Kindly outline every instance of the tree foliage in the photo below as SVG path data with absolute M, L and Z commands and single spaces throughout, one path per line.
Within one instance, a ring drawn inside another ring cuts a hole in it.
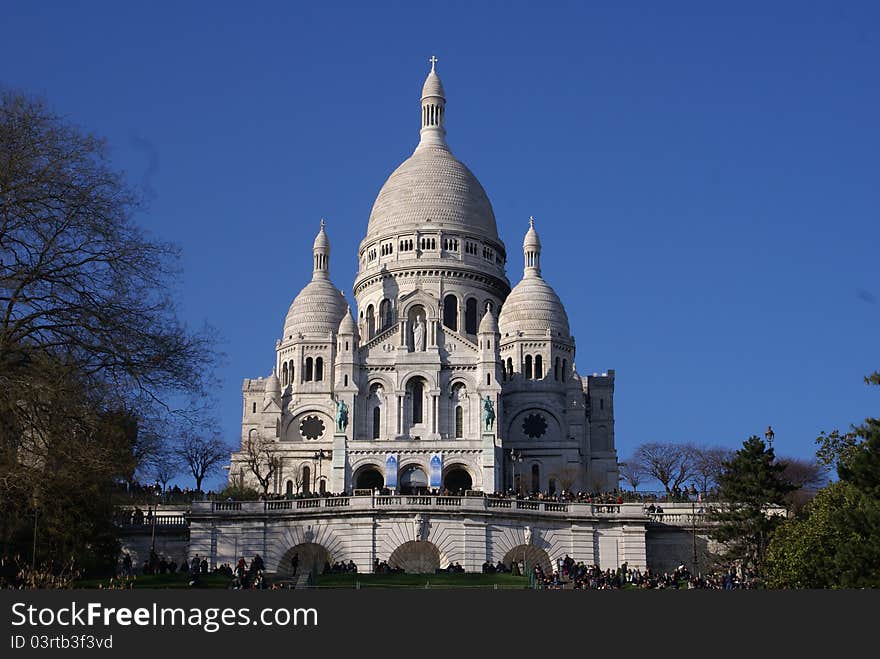
M 0 552 L 29 554 L 35 510 L 37 517 L 38 552 L 42 559 L 100 561 L 112 556 L 109 493 L 116 480 L 132 480 L 162 448 L 163 430 L 171 420 L 195 422 L 208 397 L 208 384 L 215 358 L 211 331 L 191 331 L 179 321 L 173 298 L 179 253 L 172 245 L 150 238 L 133 220 L 140 208 L 137 193 L 111 165 L 104 141 L 76 127 L 49 109 L 45 102 L 0 87 L 0 502 Z
M 710 535 L 725 546 L 723 555 L 726 560 L 735 562 L 760 576 L 762 572 L 768 543 L 773 531 L 783 518 L 767 513 L 770 507 L 783 504 L 787 496 L 795 487 L 783 477 L 784 466 L 777 461 L 772 448 L 768 448 L 762 439 L 752 435 L 730 460 L 724 462 L 718 486 L 718 498 L 720 505 L 712 507 L 709 512 L 709 520 L 714 523 Z

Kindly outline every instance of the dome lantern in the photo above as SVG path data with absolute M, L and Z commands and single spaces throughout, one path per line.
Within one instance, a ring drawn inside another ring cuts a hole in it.
M 524 277 L 536 276 L 540 276 L 540 263 L 541 243 L 537 232 L 534 227 L 534 218 L 530 216 L 529 221 L 529 228 L 525 236 L 523 244 L 524 256 Z
M 431 64 L 431 69 L 423 85 L 421 101 L 421 138 L 419 147 L 428 146 L 446 148 L 445 133 L 445 107 L 446 103 L 445 94 L 442 83 L 435 69 L 437 58 L 433 56 L 429 60 Z
M 329 265 L 330 247 L 329 240 L 325 231 L 325 220 L 322 218 L 320 222 L 320 229 L 313 244 L 313 280 L 318 278 L 325 279 L 329 279 Z

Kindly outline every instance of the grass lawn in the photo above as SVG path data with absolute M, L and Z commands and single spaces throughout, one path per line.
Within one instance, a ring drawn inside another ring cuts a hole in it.
M 522 589 L 528 587 L 528 578 L 508 574 L 457 573 L 442 573 L 440 574 L 330 574 L 317 576 L 315 585 L 319 588 L 450 588 L 470 588 L 474 587 L 489 588 Z
M 176 574 L 152 575 L 140 575 L 133 579 L 133 587 L 137 589 L 147 588 L 164 589 L 190 588 L 188 575 L 184 573 L 174 573 Z M 200 576 L 199 582 L 198 588 L 227 588 L 231 580 L 227 577 L 222 575 L 209 574 Z M 86 579 L 74 581 L 72 587 L 78 589 L 94 589 L 110 587 L 110 578 Z M 114 579 L 114 587 L 118 587 L 118 579 Z

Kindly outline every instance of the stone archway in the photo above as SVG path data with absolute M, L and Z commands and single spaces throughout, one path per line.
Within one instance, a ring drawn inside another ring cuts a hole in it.
M 379 468 L 375 465 L 370 464 L 359 468 L 355 473 L 354 477 L 355 489 L 367 489 L 374 490 L 384 488 L 384 478 Z
M 294 576 L 293 563 L 296 556 L 296 574 L 303 574 L 307 572 L 315 572 L 320 574 L 328 563 L 332 565 L 333 557 L 327 548 L 317 543 L 308 542 L 296 545 L 287 551 L 280 560 L 277 573 L 283 576 Z
M 514 563 L 521 565 L 524 561 L 527 565 L 529 570 L 536 564 L 541 566 L 545 573 L 550 574 L 553 570 L 550 558 L 546 551 L 532 545 L 519 545 L 507 551 L 502 561 L 509 570 Z
M 425 494 L 428 490 L 429 482 L 428 477 L 421 465 L 412 464 L 404 467 L 401 471 L 399 479 L 399 489 L 402 494 Z
M 448 562 L 441 554 L 437 546 L 428 541 L 408 541 L 399 546 L 391 555 L 387 563 L 393 568 L 402 568 L 407 574 L 418 574 L 433 573 L 439 568 L 445 568 Z
M 443 487 L 453 494 L 463 494 L 469 490 L 473 489 L 473 483 L 471 475 L 463 465 L 456 464 L 451 466 L 445 471 L 443 479 Z

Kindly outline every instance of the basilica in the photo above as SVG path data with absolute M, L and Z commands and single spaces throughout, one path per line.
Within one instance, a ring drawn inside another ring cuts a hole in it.
M 541 273 L 542 250 L 535 220 L 523 221 L 522 262 L 518 252 L 509 269 L 521 278 L 512 289 L 508 277 L 508 250 L 500 239 L 492 206 L 478 179 L 453 154 L 446 140 L 446 94 L 433 64 L 421 91 L 421 136 L 413 153 L 390 175 L 375 199 L 358 255 L 359 269 L 353 285 L 353 307 L 331 279 L 331 244 L 323 220 L 314 242 L 312 279 L 292 301 L 275 348 L 274 368 L 268 376 L 244 380 L 241 446 L 231 457 L 229 482 L 274 494 L 445 491 L 456 493 L 606 491 L 618 487 L 614 431 L 614 370 L 582 376 L 575 369 L 576 344 L 563 303 Z M 562 220 L 540 225 L 544 231 L 562 230 Z

